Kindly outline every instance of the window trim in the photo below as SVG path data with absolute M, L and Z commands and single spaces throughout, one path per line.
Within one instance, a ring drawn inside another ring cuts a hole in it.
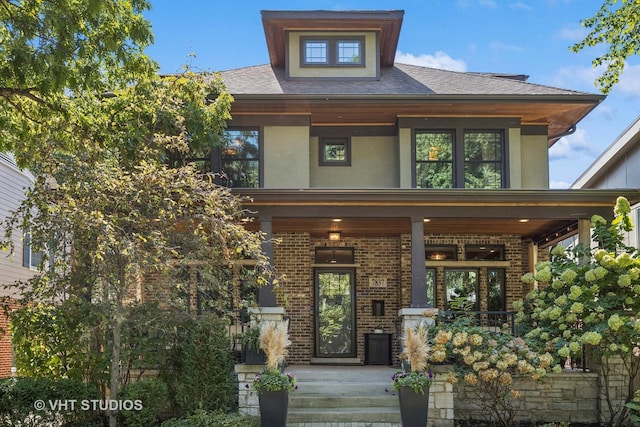
M 438 117 L 426 117 L 424 118 L 403 118 L 398 120 L 398 128 L 411 128 L 411 182 L 412 188 L 417 188 L 416 163 L 416 134 L 420 132 L 454 132 L 453 158 L 454 176 L 452 189 L 464 188 L 465 175 L 464 142 L 464 132 L 502 132 L 503 141 L 502 154 L 502 184 L 500 188 L 510 188 L 509 129 L 515 129 L 520 130 L 522 126 L 519 119 L 491 119 L 487 118 L 471 119 L 450 119 Z
M 318 147 L 319 145 L 319 166 L 351 166 L 351 137 L 320 137 Z M 332 143 L 336 145 L 339 143 L 344 143 L 344 149 L 345 151 L 344 160 L 330 160 L 325 157 L 325 149 L 327 145 Z
M 246 131 L 255 131 L 257 134 L 257 140 L 258 148 L 256 157 L 225 157 L 224 152 L 225 148 L 222 144 L 217 152 L 217 159 L 211 161 L 219 165 L 216 172 L 225 173 L 224 166 L 226 162 L 234 161 L 245 162 L 250 162 L 255 161 L 258 165 L 258 181 L 256 187 L 246 187 L 240 186 L 228 187 L 231 188 L 262 188 L 264 180 L 263 160 L 264 156 L 263 147 L 264 147 L 263 134 L 264 134 L 262 126 L 230 126 L 223 131 L 223 133 L 229 131 L 237 131 L 241 132 Z M 220 179 L 223 186 L 224 184 L 225 179 Z M 224 144 L 224 136 L 222 140 Z
M 366 54 L 365 49 L 366 43 L 366 39 L 364 35 L 351 36 L 345 35 L 332 36 L 327 35 L 300 36 L 300 66 L 303 67 L 359 67 L 364 68 L 366 65 Z M 360 54 L 358 62 L 340 62 L 338 57 L 339 53 L 339 44 L 345 42 L 358 42 Z M 326 43 L 327 51 L 327 56 L 326 61 L 322 62 L 307 61 L 307 43 Z

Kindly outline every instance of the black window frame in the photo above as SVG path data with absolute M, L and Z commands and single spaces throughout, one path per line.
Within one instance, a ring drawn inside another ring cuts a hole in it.
M 366 67 L 365 36 L 360 35 L 356 36 L 341 35 L 337 36 L 330 36 L 315 35 L 311 36 L 304 36 L 300 37 L 300 67 Z M 339 59 L 339 43 L 358 43 L 360 55 L 358 62 L 341 62 Z M 322 62 L 307 60 L 307 43 L 324 43 L 326 46 L 326 60 Z
M 487 310 L 490 311 L 506 311 L 506 269 L 502 268 L 497 268 L 491 267 L 487 269 L 487 294 L 486 292 Z M 501 277 L 500 289 L 501 305 L 499 308 L 491 307 L 491 297 L 490 299 L 491 288 L 493 285 L 491 282 L 493 272 L 500 273 Z
M 448 273 L 453 272 L 475 272 L 475 287 L 474 292 L 475 300 L 473 304 L 472 311 L 478 311 L 480 306 L 480 268 L 455 267 L 457 268 L 444 268 L 444 277 L 445 305 L 447 310 L 451 310 L 450 304 L 449 293 L 449 288 Z
M 505 245 L 501 244 L 466 244 L 465 247 L 465 260 L 476 261 L 506 261 Z M 487 255 L 483 257 L 472 256 L 473 253 L 481 254 L 486 253 Z
M 222 138 L 223 145 L 220 148 L 219 153 L 220 171 L 222 175 L 221 183 L 230 188 L 261 188 L 263 179 L 263 169 L 262 165 L 263 151 L 263 132 L 260 127 L 253 126 L 249 127 L 230 127 L 224 130 Z M 252 156 L 238 154 L 234 156 L 231 145 L 225 145 L 226 137 L 227 132 L 255 132 L 257 148 Z M 247 186 L 242 184 L 249 181 L 240 179 L 234 182 L 229 176 L 229 170 L 228 165 L 233 162 L 244 164 L 256 163 L 257 171 L 255 179 L 255 185 Z
M 319 166 L 351 166 L 351 137 L 321 137 L 319 140 Z M 334 145 L 344 144 L 344 160 L 337 160 L 327 159 L 326 154 L 326 147 L 331 144 Z
M 465 135 L 472 133 L 495 133 L 501 135 L 500 167 L 501 179 L 500 188 L 510 188 L 509 171 L 508 129 L 512 127 L 519 127 L 519 123 L 513 123 L 501 120 L 453 120 L 435 119 L 405 119 L 401 125 L 412 127 L 411 153 L 412 159 L 412 188 L 425 188 L 418 185 L 420 180 L 418 174 L 419 165 L 425 162 L 418 159 L 417 152 L 417 138 L 420 133 L 432 133 L 453 134 L 452 158 L 453 181 L 451 189 L 465 188 L 472 189 L 481 189 L 473 187 L 467 187 L 465 183 L 466 179 L 465 142 Z M 434 123 L 425 126 L 423 122 L 432 120 Z

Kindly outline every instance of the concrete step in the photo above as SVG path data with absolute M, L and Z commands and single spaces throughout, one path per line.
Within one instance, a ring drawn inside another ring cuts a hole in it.
M 288 423 L 324 423 L 328 422 L 333 423 L 401 423 L 399 408 L 373 408 L 369 407 L 363 408 L 353 408 L 351 407 L 338 410 L 335 408 L 289 408 L 288 415 Z
M 398 409 L 398 396 L 389 394 L 385 396 L 349 396 L 327 395 L 323 396 L 315 395 L 301 395 L 296 392 L 289 395 L 289 408 L 337 408 L 341 409 L 347 407 L 354 407 L 369 408 L 373 407 Z
M 294 374 L 298 381 L 298 389 L 289 395 L 288 425 L 294 427 L 322 427 L 326 426 L 363 427 L 400 427 L 400 416 L 398 398 L 393 392 L 391 377 L 396 371 L 393 367 L 367 366 L 302 366 L 298 365 L 289 367 L 285 370 Z

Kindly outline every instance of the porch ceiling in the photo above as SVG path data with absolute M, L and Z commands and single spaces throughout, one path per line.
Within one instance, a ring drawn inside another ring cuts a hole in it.
M 329 230 L 340 230 L 343 237 L 377 236 L 406 234 L 411 233 L 411 221 L 430 220 L 424 223 L 425 235 L 440 234 L 485 234 L 489 235 L 514 234 L 544 244 L 575 233 L 578 219 L 589 219 L 594 213 L 610 219 L 618 195 L 626 196 L 632 204 L 640 201 L 640 192 L 633 190 L 412 190 L 406 189 L 384 190 L 304 190 L 246 189 L 239 192 L 251 198 L 244 206 L 255 214 L 256 220 L 248 226 L 257 230 L 261 220 L 271 220 L 273 233 L 298 232 L 307 232 L 316 237 L 326 237 Z M 340 222 L 332 222 L 333 218 L 340 218 Z

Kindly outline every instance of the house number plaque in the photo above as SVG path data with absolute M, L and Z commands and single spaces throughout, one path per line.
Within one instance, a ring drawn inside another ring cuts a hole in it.
M 387 278 L 370 278 L 369 281 L 369 286 L 372 288 L 386 288 L 387 286 Z

